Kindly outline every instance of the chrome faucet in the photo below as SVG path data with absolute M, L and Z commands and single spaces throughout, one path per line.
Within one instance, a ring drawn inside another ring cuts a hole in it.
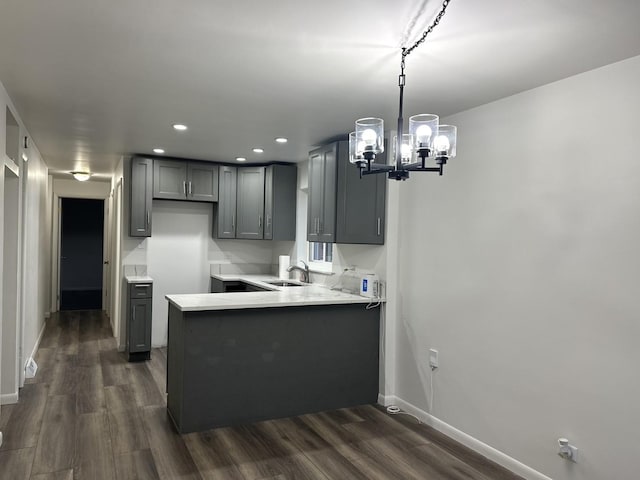
M 301 282 L 306 283 L 310 283 L 310 273 L 308 264 L 305 261 L 301 260 L 299 262 L 303 264 L 304 268 L 297 265 L 292 265 L 287 268 L 287 271 L 290 272 L 294 270 L 300 271 L 301 273 L 301 279 L 300 277 Z

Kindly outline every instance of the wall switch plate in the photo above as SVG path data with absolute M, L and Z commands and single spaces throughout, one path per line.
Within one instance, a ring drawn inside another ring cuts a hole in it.
M 3 440 L 3 435 L 1 431 L 0 432 L 0 446 L 2 446 Z
M 430 349 L 429 352 L 429 364 L 431 368 L 435 370 L 435 369 L 439 367 L 439 364 L 438 351 L 434 349 Z

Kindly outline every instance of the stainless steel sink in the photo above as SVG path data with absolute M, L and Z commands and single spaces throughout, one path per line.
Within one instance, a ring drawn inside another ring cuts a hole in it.
M 303 285 L 296 283 L 291 282 L 284 280 L 279 280 L 281 281 L 277 281 L 265 282 L 271 285 L 282 287 L 296 287 L 303 286 Z

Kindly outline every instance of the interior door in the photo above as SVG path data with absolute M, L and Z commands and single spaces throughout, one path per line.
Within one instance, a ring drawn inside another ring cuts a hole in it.
M 72 198 L 61 198 L 61 212 L 60 273 L 60 310 L 102 310 L 104 229 L 104 200 Z

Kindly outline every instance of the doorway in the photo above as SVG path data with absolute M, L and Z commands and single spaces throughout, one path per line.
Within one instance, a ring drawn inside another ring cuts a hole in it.
M 104 200 L 72 198 L 61 198 L 60 211 L 60 280 L 59 284 L 60 304 L 60 310 L 102 310 L 103 301 Z
M 4 166 L 4 210 L 3 229 L 4 235 L 3 252 L 2 287 L 3 291 L 1 312 L 2 316 L 0 341 L 0 404 L 17 402 L 18 398 L 19 366 L 19 352 L 18 347 L 19 321 L 19 287 L 18 253 L 19 237 L 19 178 L 16 172 Z

